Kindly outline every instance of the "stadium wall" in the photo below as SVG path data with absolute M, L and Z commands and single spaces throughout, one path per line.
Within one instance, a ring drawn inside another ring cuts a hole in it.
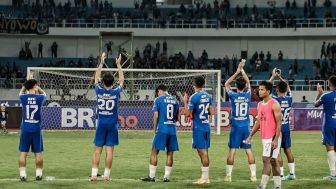
M 316 36 L 287 36 L 279 33 L 279 36 L 269 34 L 264 37 L 258 37 L 265 35 L 261 34 L 257 35 L 257 31 L 263 32 L 263 30 L 255 29 L 252 34 L 246 35 L 246 32 L 237 30 L 238 34 L 240 31 L 243 36 L 235 35 L 213 35 L 214 33 L 218 34 L 227 32 L 233 34 L 234 30 L 213 30 L 206 32 L 200 32 L 197 36 L 198 31 L 193 31 L 188 35 L 182 30 L 172 30 L 172 36 L 167 35 L 169 32 L 165 30 L 155 32 L 151 30 L 139 31 L 135 33 L 134 44 L 134 49 L 138 47 L 141 54 L 144 47 L 149 43 L 155 45 L 157 41 L 160 41 L 162 49 L 162 41 L 166 39 L 168 46 L 168 54 L 181 52 L 186 55 L 190 49 L 196 57 L 200 57 L 205 48 L 210 58 L 216 58 L 235 55 L 239 57 L 242 51 L 247 51 L 250 58 L 255 51 L 262 51 L 266 54 L 269 50 L 273 59 L 277 58 L 278 51 L 283 50 L 284 58 L 289 59 L 314 59 L 319 57 L 321 46 L 323 41 L 330 42 L 336 42 L 336 30 L 330 30 L 328 37 L 322 36 L 323 32 L 319 34 L 306 30 Z M 59 44 L 58 53 L 58 57 L 69 58 L 86 58 L 90 56 L 96 57 L 99 49 L 98 31 L 92 32 L 81 31 L 75 29 L 74 33 L 80 34 L 74 37 L 72 33 L 68 33 L 72 30 L 63 29 L 63 34 L 60 29 L 55 30 L 49 35 L 40 36 L 32 35 L 0 35 L 0 43 L 5 45 L 0 45 L 0 57 L 17 57 L 21 48 L 24 48 L 25 41 L 31 41 L 31 49 L 33 53 L 33 57 L 36 57 L 38 52 L 38 43 L 41 41 L 44 45 L 43 51 L 44 57 L 51 57 L 51 44 L 55 41 Z M 284 30 L 275 30 L 278 31 L 287 32 Z M 142 32 L 148 31 L 146 35 Z M 166 32 L 166 36 L 161 34 Z M 80 35 L 85 33 L 87 36 Z M 298 33 L 304 34 L 304 31 Z
M 269 3 L 267 3 L 271 1 L 269 0 L 231 0 L 230 3 L 232 8 L 235 8 L 238 4 L 241 8 L 242 7 L 246 4 L 251 8 L 254 4 L 258 7 L 270 7 Z M 108 2 L 112 2 L 114 7 L 134 7 L 134 4 L 135 0 L 107 0 Z M 285 4 L 286 0 L 273 0 L 276 2 L 275 6 L 278 7 L 285 7 Z M 12 4 L 12 0 L 2 0 L 1 2 L 0 0 L 0 5 L 10 5 Z M 296 1 L 298 7 L 303 7 L 305 1 L 299 0 Z M 56 4 L 60 2 L 63 4 L 69 1 L 67 0 L 55 0 Z M 213 1 L 215 0 L 203 0 L 203 2 L 208 3 L 210 3 L 212 7 L 213 5 Z M 317 1 L 317 6 L 323 6 L 324 0 L 322 1 Z M 332 4 L 334 5 L 336 4 L 336 0 L 331 0 Z M 74 0 L 70 0 L 70 1 L 74 7 Z M 90 0 L 87 0 L 88 5 L 90 6 Z M 166 2 L 170 0 L 165 0 Z M 221 0 L 217 1 L 221 2 Z M 290 1 L 292 4 L 292 0 Z M 141 3 L 141 0 L 137 0 L 140 1 Z M 31 3 L 33 2 L 32 0 Z

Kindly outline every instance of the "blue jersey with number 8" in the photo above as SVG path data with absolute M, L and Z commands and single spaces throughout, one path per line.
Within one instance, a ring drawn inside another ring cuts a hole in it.
M 249 112 L 250 108 L 251 96 L 251 91 L 249 88 L 247 91 L 239 92 L 235 92 L 231 90 L 227 91 L 229 97 L 232 109 L 231 114 L 231 126 L 234 127 L 249 127 L 250 125 Z
M 97 107 L 96 111 L 97 117 L 97 126 L 113 126 L 117 124 L 118 120 L 118 104 L 120 96 L 121 90 L 122 92 L 122 88 L 119 84 L 117 87 L 110 89 L 105 89 L 101 83 L 98 83 L 95 85 L 95 89 L 97 101 Z
M 153 107 L 153 112 L 158 112 L 159 116 L 158 119 L 157 132 L 173 135 L 176 135 L 176 122 L 178 117 L 179 111 L 179 103 L 176 98 L 171 95 L 167 93 L 161 95 L 155 99 Z
M 21 130 L 27 132 L 36 132 L 41 130 L 42 128 L 42 115 L 41 117 L 42 111 L 42 107 L 45 101 L 46 97 L 46 95 L 42 94 L 20 94 L 20 101 L 22 105 L 22 117 Z
M 207 92 L 203 91 L 196 91 L 190 98 L 188 106 L 188 109 L 192 111 L 193 119 L 193 129 L 201 131 L 210 132 L 210 125 L 209 116 L 210 114 L 209 109 L 212 105 L 212 98 Z

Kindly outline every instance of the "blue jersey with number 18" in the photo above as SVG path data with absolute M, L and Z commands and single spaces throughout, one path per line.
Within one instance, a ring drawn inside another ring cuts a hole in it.
M 97 125 L 104 126 L 113 126 L 117 125 L 118 119 L 118 104 L 120 96 L 121 90 L 122 92 L 122 88 L 119 84 L 117 87 L 110 89 L 105 89 L 101 83 L 97 83 L 95 86 L 95 90 L 97 99 L 97 107 L 96 111 L 97 117 Z
M 27 132 L 36 132 L 41 130 L 42 128 L 42 115 L 41 117 L 42 111 L 42 107 L 44 103 L 46 98 L 46 94 L 20 94 L 20 101 L 22 105 L 22 117 L 21 130 Z
M 232 109 L 231 114 L 231 126 L 234 127 L 249 127 L 250 125 L 249 112 L 250 108 L 251 96 L 251 90 L 247 88 L 247 91 L 237 92 L 230 90 L 227 92 L 229 97 Z
M 188 109 L 192 111 L 193 119 L 193 129 L 201 131 L 210 132 L 210 125 L 209 116 L 210 114 L 209 109 L 213 102 L 212 101 L 212 97 L 206 92 L 201 90 L 194 93 L 190 98 L 188 106 Z

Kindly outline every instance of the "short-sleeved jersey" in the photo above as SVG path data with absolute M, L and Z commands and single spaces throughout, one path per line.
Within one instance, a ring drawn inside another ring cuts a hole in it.
M 323 125 L 326 126 L 336 128 L 336 91 L 333 91 L 323 94 L 317 102 L 317 105 L 323 105 L 324 117 L 323 121 Z
M 249 112 L 250 108 L 251 96 L 251 91 L 252 90 L 248 89 L 246 91 L 240 92 L 235 92 L 231 90 L 227 92 L 229 97 L 232 109 L 231 114 L 231 126 L 234 127 L 249 127 L 250 125 Z
M 188 109 L 192 111 L 193 121 L 193 130 L 203 131 L 208 132 L 210 132 L 210 128 L 209 115 L 210 115 L 209 108 L 213 105 L 212 98 L 208 93 L 202 90 L 196 92 L 191 96 L 189 100 Z
M 167 93 L 161 95 L 154 100 L 153 111 L 154 112 L 158 112 L 159 119 L 158 117 L 157 133 L 158 132 L 172 135 L 176 135 L 176 123 L 179 112 L 179 103 L 177 99 L 171 95 Z
M 290 113 L 292 106 L 292 102 L 293 100 L 291 92 L 290 91 L 284 96 L 279 96 L 275 93 L 273 93 L 273 98 L 277 100 L 279 103 L 281 108 L 282 116 L 282 127 L 281 131 L 283 132 L 287 132 L 290 131 L 290 126 L 289 121 Z
M 118 104 L 120 96 L 121 90 L 122 92 L 122 88 L 119 84 L 117 87 L 110 89 L 105 89 L 101 83 L 97 83 L 96 85 L 95 83 L 95 89 L 97 101 L 97 107 L 96 111 L 97 117 L 97 126 L 106 126 L 108 127 L 117 125 L 118 121 Z
M 37 132 L 41 130 L 43 126 L 42 125 L 42 115 L 41 117 L 42 111 L 42 107 L 44 103 L 46 98 L 46 94 L 20 94 L 20 101 L 22 105 L 22 117 L 21 130 L 27 132 Z

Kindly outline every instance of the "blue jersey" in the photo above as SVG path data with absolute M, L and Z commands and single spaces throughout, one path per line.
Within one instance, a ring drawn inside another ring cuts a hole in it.
M 97 117 L 97 126 L 117 126 L 118 120 L 118 104 L 120 96 L 121 90 L 122 92 L 122 88 L 121 86 L 117 86 L 116 88 L 109 89 L 105 89 L 101 83 L 97 83 L 95 86 L 95 90 L 97 99 L 97 107 L 96 111 Z
M 212 98 L 207 92 L 203 91 L 197 91 L 191 96 L 189 100 L 188 109 L 192 111 L 193 121 L 193 130 L 197 130 L 201 131 L 210 132 L 209 112 L 210 105 L 211 107 L 212 105 Z
M 273 96 L 279 103 L 281 108 L 282 116 L 282 127 L 281 131 L 284 132 L 289 132 L 290 130 L 290 126 L 289 121 L 290 113 L 292 106 L 292 102 L 293 100 L 291 92 L 287 92 L 286 96 L 276 96 L 278 95 L 274 93 Z
M 42 107 L 44 103 L 46 98 L 46 94 L 20 94 L 20 101 L 22 105 L 22 117 L 21 130 L 27 132 L 37 132 L 41 130 L 42 128 L 42 115 L 41 117 L 42 111 Z
M 231 126 L 234 127 L 249 127 L 250 125 L 249 112 L 250 108 L 251 96 L 251 91 L 249 88 L 247 91 L 241 92 L 235 92 L 231 90 L 227 92 L 229 97 L 232 109 L 231 114 Z
M 331 91 L 333 92 L 330 92 L 323 94 L 317 102 L 317 105 L 322 105 L 323 103 L 324 119 L 324 126 L 326 126 L 336 128 L 336 91 Z
M 178 117 L 179 109 L 179 103 L 176 98 L 171 95 L 167 93 L 165 93 L 156 98 L 154 102 L 153 108 L 153 112 L 158 112 L 159 120 L 158 118 L 157 132 L 173 135 L 176 135 L 176 122 Z

